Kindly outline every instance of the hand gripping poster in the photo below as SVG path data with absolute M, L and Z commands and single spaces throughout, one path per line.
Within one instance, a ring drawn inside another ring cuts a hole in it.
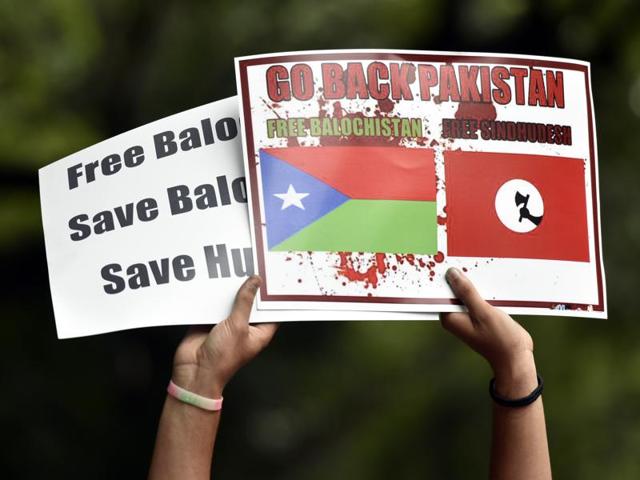
M 606 318 L 606 298 L 600 236 L 597 158 L 589 63 L 574 60 L 513 55 L 436 52 L 347 50 L 271 54 L 235 59 L 239 92 L 254 260 L 264 280 L 259 297 L 258 309 L 316 308 L 403 311 L 455 311 L 461 308 L 443 277 L 452 266 L 464 270 L 487 300 L 511 313 L 561 315 Z

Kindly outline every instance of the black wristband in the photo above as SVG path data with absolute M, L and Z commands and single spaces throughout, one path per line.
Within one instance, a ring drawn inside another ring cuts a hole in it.
M 495 377 L 490 380 L 489 391 L 492 398 L 496 403 L 504 407 L 516 408 L 528 406 L 529 405 L 536 401 L 543 391 L 544 384 L 541 376 L 537 374 L 538 385 L 532 392 L 532 393 L 525 397 L 517 399 L 507 399 L 498 395 L 495 390 Z

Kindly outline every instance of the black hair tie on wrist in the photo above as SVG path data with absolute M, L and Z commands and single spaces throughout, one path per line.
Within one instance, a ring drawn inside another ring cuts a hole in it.
M 492 398 L 496 403 L 504 407 L 515 408 L 525 407 L 536 401 L 543 391 L 544 384 L 541 376 L 537 375 L 538 386 L 530 394 L 525 397 L 517 399 L 508 399 L 498 395 L 495 390 L 495 377 L 490 380 L 489 391 Z

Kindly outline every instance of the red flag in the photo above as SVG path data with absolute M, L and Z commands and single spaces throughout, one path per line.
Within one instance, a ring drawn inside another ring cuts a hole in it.
M 466 257 L 525 258 L 589 262 L 584 163 L 581 159 L 535 155 L 498 153 L 446 151 L 445 156 L 445 175 L 448 219 L 447 223 L 448 255 Z
M 432 149 L 424 148 L 353 146 L 339 146 L 335 147 L 297 147 L 266 149 L 262 150 L 280 159 L 314 177 L 330 185 L 340 192 L 352 198 L 365 199 L 435 201 L 436 194 L 434 153 Z

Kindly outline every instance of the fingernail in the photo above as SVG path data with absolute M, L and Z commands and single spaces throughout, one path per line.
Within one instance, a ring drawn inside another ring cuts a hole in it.
M 257 290 L 260 285 L 261 282 L 261 278 L 257 275 L 253 275 L 249 278 L 248 282 L 250 287 Z
M 447 270 L 447 271 L 445 275 L 445 278 L 450 284 L 459 280 L 462 278 L 462 274 L 457 268 L 453 267 L 452 267 Z

